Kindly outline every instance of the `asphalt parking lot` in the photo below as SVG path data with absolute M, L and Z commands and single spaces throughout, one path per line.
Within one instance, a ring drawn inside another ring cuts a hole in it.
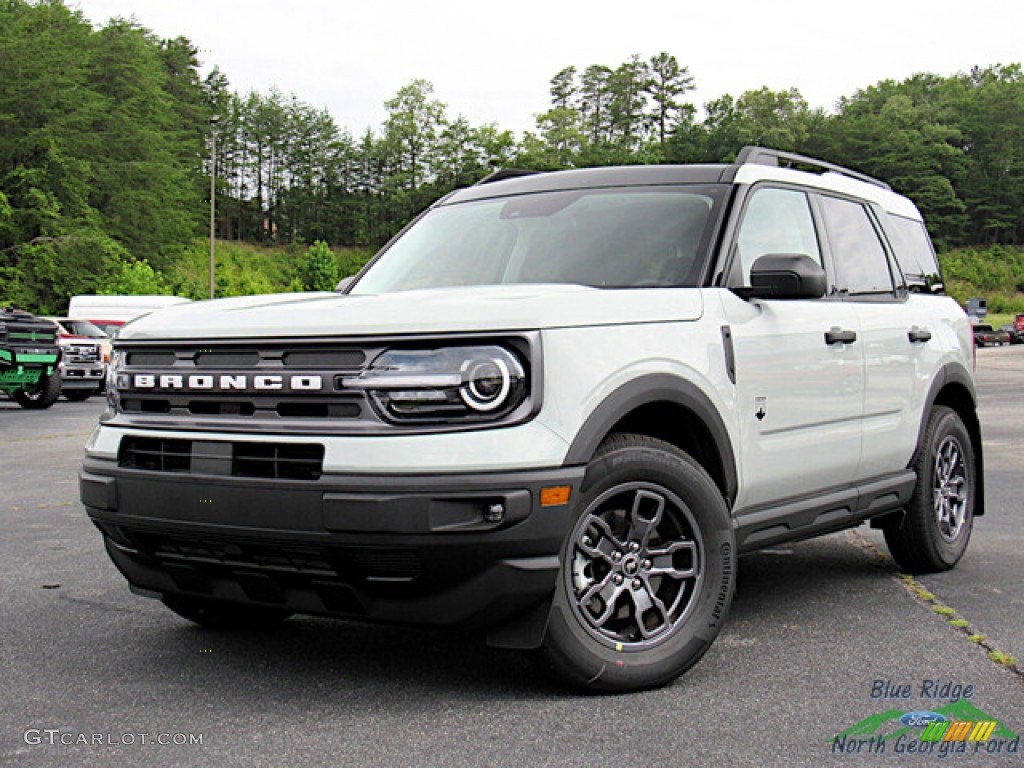
M 741 559 L 738 591 L 729 622 L 703 661 L 676 683 L 660 691 L 610 697 L 581 696 L 552 685 L 519 654 L 486 649 L 478 636 L 306 618 L 292 619 L 277 632 L 218 634 L 187 624 L 153 601 L 133 596 L 113 567 L 78 502 L 77 475 L 83 445 L 103 406 L 98 398 L 32 413 L 0 398 L 0 695 L 0 765 L 27 766 L 701 766 L 1021 766 L 1024 761 L 1016 735 L 1024 733 L 1024 406 L 1024 346 L 978 350 L 978 375 L 987 466 L 988 515 L 978 520 L 967 556 L 955 571 L 907 582 L 887 558 L 881 536 L 865 527 Z M 964 752 L 910 739 L 871 740 L 901 727 L 895 717 L 910 711 L 939 711 L 961 720 L 999 723 L 991 740 L 962 743 Z M 991 660 L 996 652 L 1022 660 L 1015 665 Z

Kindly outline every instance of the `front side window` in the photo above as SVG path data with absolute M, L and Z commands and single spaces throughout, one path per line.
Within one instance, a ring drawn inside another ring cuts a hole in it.
M 568 283 L 603 288 L 696 286 L 703 275 L 710 239 L 724 187 L 678 187 L 580 190 L 546 192 L 449 204 L 431 210 L 383 253 L 356 282 L 349 293 L 360 295 L 443 287 L 536 283 Z
M 750 287 L 750 271 L 753 264 L 761 256 L 772 254 L 806 255 L 821 265 L 822 260 L 808 198 L 802 191 L 777 188 L 762 188 L 754 192 L 747 205 L 737 239 L 738 254 L 742 270 L 742 286 Z
M 884 247 L 865 207 L 859 203 L 843 199 L 825 196 L 821 198 L 826 227 L 836 264 L 839 284 L 851 294 L 880 293 L 893 293 L 893 282 L 888 260 Z

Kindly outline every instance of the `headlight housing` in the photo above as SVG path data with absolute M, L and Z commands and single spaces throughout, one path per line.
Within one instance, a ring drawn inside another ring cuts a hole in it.
M 365 390 L 378 411 L 386 420 L 397 423 L 439 421 L 460 423 L 498 420 L 510 414 L 525 402 L 528 392 L 527 376 L 524 364 L 514 352 L 502 346 L 487 345 L 428 349 L 390 349 L 380 354 L 359 377 L 344 378 L 342 383 L 345 388 Z
M 105 393 L 106 403 L 106 410 L 103 415 L 103 419 L 113 418 L 118 413 L 120 406 L 120 397 L 118 375 L 123 363 L 123 356 L 120 351 L 114 350 L 111 355 L 106 371 Z

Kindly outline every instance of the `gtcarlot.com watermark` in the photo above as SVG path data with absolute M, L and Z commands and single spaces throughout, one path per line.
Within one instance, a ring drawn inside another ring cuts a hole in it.
M 25 744 L 32 746 L 132 746 L 140 745 L 149 746 L 199 746 L 203 744 L 203 734 L 180 732 L 175 733 L 95 732 L 77 732 L 63 728 L 29 728 L 24 731 L 23 738 Z

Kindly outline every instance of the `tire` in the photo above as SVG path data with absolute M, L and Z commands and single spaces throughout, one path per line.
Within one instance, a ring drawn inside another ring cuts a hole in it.
M 73 390 L 68 390 L 63 392 L 64 397 L 69 401 L 76 402 L 84 401 L 96 393 L 90 390 L 80 390 L 77 389 Z
M 618 434 L 606 439 L 587 468 L 574 525 L 562 549 L 562 565 L 544 642 L 536 654 L 553 674 L 574 686 L 597 692 L 625 692 L 659 687 L 675 679 L 702 657 L 719 632 L 733 598 L 736 568 L 734 535 L 726 502 L 712 479 L 690 456 L 670 444 L 646 436 Z
M 947 407 L 937 406 L 930 413 L 913 465 L 918 478 L 913 495 L 901 523 L 884 529 L 884 536 L 891 555 L 901 567 L 912 573 L 940 572 L 953 568 L 962 557 L 968 544 L 973 526 L 976 483 L 976 463 L 970 435 L 957 413 Z
M 17 391 L 12 394 L 13 399 L 22 407 L 28 409 L 46 409 L 53 405 L 60 395 L 61 385 L 60 375 L 56 371 L 49 376 L 41 378 L 34 389 Z
M 207 628 L 219 630 L 256 630 L 276 627 L 290 616 L 291 612 L 285 610 L 176 595 L 165 595 L 162 601 L 166 607 L 181 617 Z

